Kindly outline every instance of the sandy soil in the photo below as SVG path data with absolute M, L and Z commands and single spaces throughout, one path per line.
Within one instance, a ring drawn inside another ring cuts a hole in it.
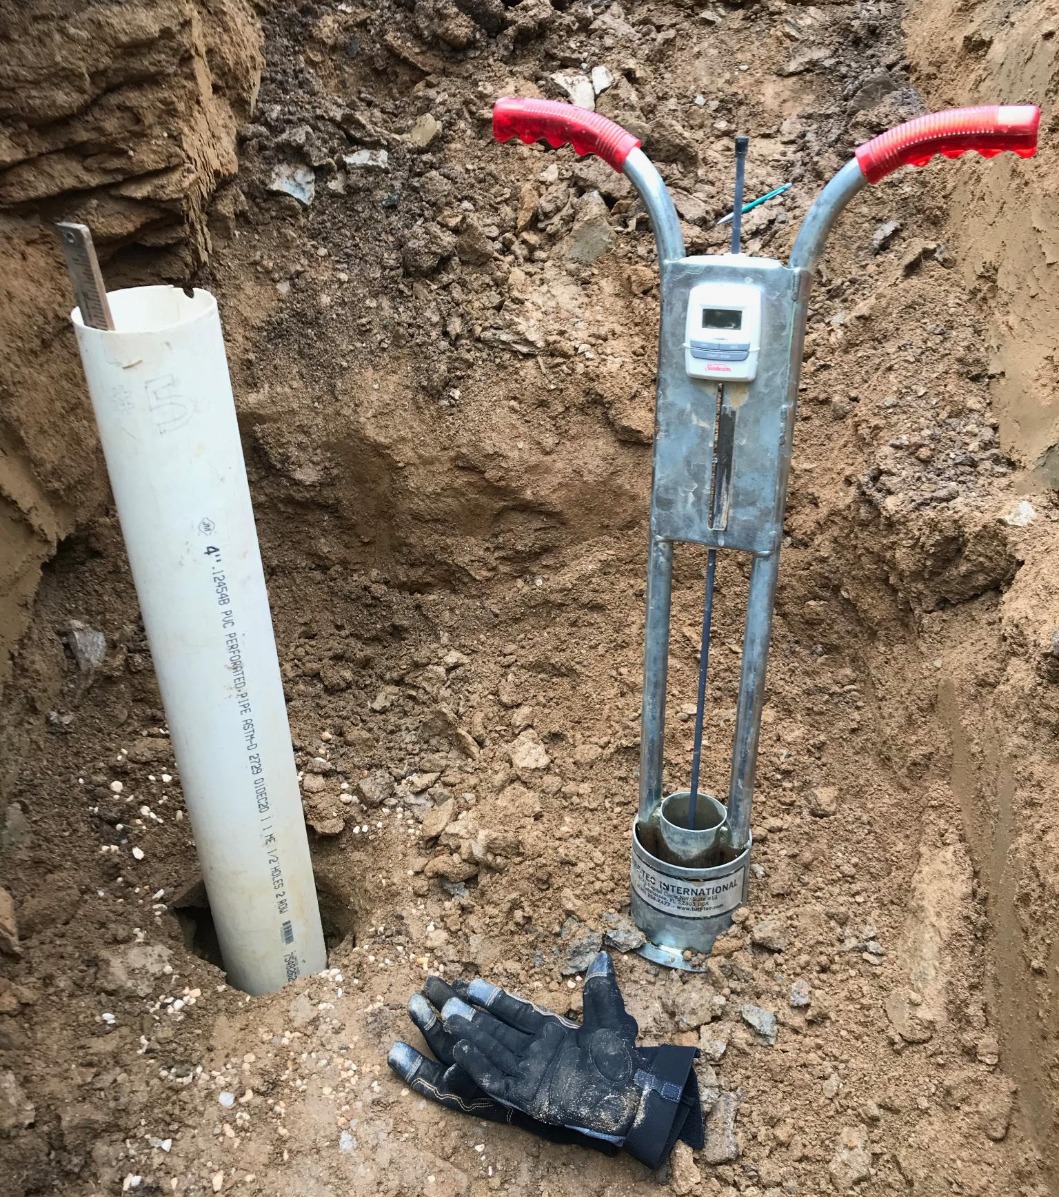
M 389 1042 L 410 1032 L 403 1005 L 426 971 L 487 976 L 576 1014 L 580 988 L 572 954 L 628 909 L 628 830 L 635 804 L 656 297 L 653 238 L 624 181 L 568 153 L 490 142 L 489 103 L 506 92 L 563 96 L 553 76 L 606 66 L 613 78 L 596 105 L 638 132 L 678 196 L 693 249 L 722 247 L 733 131 L 752 135 L 748 192 L 794 186 L 747 221 L 749 251 L 784 258 L 805 207 L 858 141 L 937 102 L 910 68 L 896 5 L 519 4 L 430 2 L 264 6 L 264 70 L 257 107 L 239 129 L 239 174 L 210 210 L 208 259 L 196 271 L 222 302 L 330 945 L 329 972 L 258 1000 L 229 989 L 209 950 L 177 774 L 112 510 L 104 509 L 63 540 L 46 568 L 5 699 L 3 737 L 11 782 L 0 817 L 0 858 L 20 941 L 0 957 L 0 1176 L 11 1193 L 604 1194 L 812 1195 L 835 1192 L 1040 1196 L 1054 1191 L 1046 1149 L 1055 1100 L 1044 1043 L 1031 1024 L 1055 966 L 1045 848 L 1027 852 L 1018 812 L 1036 801 L 1035 844 L 1055 843 L 1046 811 L 1058 672 L 1045 625 L 1057 506 L 1033 485 L 991 407 L 990 287 L 969 287 L 948 194 L 956 171 L 976 180 L 998 166 L 973 159 L 904 173 L 856 201 L 837 231 L 815 289 L 761 747 L 751 902 L 702 977 L 671 974 L 625 954 L 618 972 L 645 1039 L 701 1043 L 700 1078 L 711 1102 L 706 1150 L 657 1174 L 442 1112 L 403 1090 L 384 1065 Z M 681 787 L 689 765 L 702 559 L 677 555 L 668 782 Z M 723 792 L 733 716 L 746 563 L 726 558 L 721 570 L 706 779 Z M 70 654 L 71 619 L 107 634 L 106 660 L 87 677 Z M 311 206 L 269 190 L 277 168 L 314 172 Z M 107 276 L 115 286 L 144 271 L 143 251 L 114 245 Z M 763 1042 L 743 1016 L 749 1006 L 777 1016 L 776 1042 Z M 385 149 L 384 168 L 345 158 Z

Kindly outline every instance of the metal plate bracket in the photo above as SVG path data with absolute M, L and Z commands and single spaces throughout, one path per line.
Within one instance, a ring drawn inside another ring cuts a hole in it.
M 651 517 L 651 537 L 674 542 L 685 541 L 764 554 L 777 550 L 782 538 L 783 507 L 790 464 L 801 335 L 795 315 L 804 275 L 770 259 L 725 255 L 692 257 L 666 262 L 662 266 L 662 314 Z M 692 287 L 705 281 L 754 285 L 762 294 L 761 348 L 756 377 L 749 383 L 728 383 L 725 401 L 731 420 L 731 475 L 726 497 L 724 518 L 711 521 L 710 502 L 715 440 L 724 424 L 717 419 L 718 387 L 715 381 L 690 377 L 685 369 L 686 312 Z

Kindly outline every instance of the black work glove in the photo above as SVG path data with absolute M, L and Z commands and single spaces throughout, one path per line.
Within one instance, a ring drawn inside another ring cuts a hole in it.
M 451 987 L 437 977 L 428 977 L 423 992 L 413 995 L 408 1004 L 409 1016 L 420 1031 L 437 1060 L 432 1060 L 406 1043 L 399 1041 L 393 1044 L 387 1058 L 389 1066 L 417 1093 L 448 1108 L 487 1120 L 510 1124 L 553 1142 L 590 1147 L 609 1155 L 618 1153 L 616 1145 L 559 1127 L 543 1124 L 489 1097 L 454 1060 L 453 1053 L 457 1040 L 444 1029 L 439 1009 L 449 1000 L 467 996 L 467 984 L 461 981 Z M 577 1026 L 549 1011 L 549 1016 L 572 1028 Z
M 587 971 L 583 994 L 584 1024 L 580 1027 L 512 996 L 482 979 L 471 982 L 465 991 L 473 1006 L 458 996 L 448 999 L 442 1010 L 445 1031 L 459 1040 L 452 1048 L 453 1060 L 488 1097 L 542 1124 L 560 1128 L 621 1147 L 654 1170 L 664 1162 L 679 1136 L 695 1146 L 702 1146 L 703 1130 L 696 1082 L 693 1087 L 694 1107 L 684 1099 L 697 1049 L 666 1046 L 655 1048 L 651 1057 L 636 1048 L 637 1023 L 626 1013 L 609 956 L 601 952 Z
M 452 1057 L 457 1040 L 444 1029 L 439 1011 L 452 999 L 488 1006 L 493 1015 L 511 1020 L 508 1025 L 516 1030 L 549 1018 L 570 1032 L 579 1030 L 576 1023 L 512 995 L 482 979 L 469 983 L 459 980 L 449 984 L 438 977 L 428 977 L 422 993 L 414 995 L 408 1005 L 409 1014 L 440 1063 L 430 1059 L 404 1042 L 395 1042 L 388 1055 L 389 1066 L 416 1092 L 451 1109 L 488 1120 L 512 1124 L 549 1141 L 592 1148 L 609 1155 L 617 1154 L 618 1144 L 560 1126 L 544 1124 L 489 1097 Z M 689 1069 L 678 1111 L 660 1159 L 665 1160 L 679 1137 L 697 1150 L 705 1144 L 698 1081 L 693 1069 Z M 659 1051 L 687 1053 L 693 1058 L 697 1053 L 694 1049 L 640 1048 L 643 1067 L 651 1072 Z

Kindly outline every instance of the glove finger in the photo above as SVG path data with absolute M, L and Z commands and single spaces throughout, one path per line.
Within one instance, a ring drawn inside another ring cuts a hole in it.
M 439 1012 L 421 993 L 417 993 L 409 1000 L 407 1009 L 411 1019 L 420 1031 L 431 1050 L 437 1058 L 447 1065 L 453 1063 L 452 1050 L 455 1044 L 455 1039 L 445 1031 Z
M 576 1028 L 577 1024 L 555 1013 L 516 996 L 482 978 L 476 978 L 468 984 L 466 992 L 467 999 L 509 1025 L 529 1035 L 536 1034 L 547 1021 L 552 1020 L 572 1029 Z
M 447 1032 L 459 1038 L 466 1037 L 466 1027 L 471 1025 L 489 1034 L 503 1046 L 520 1055 L 532 1043 L 533 1037 L 493 1017 L 491 1013 L 480 1008 L 471 1006 L 458 998 L 453 998 L 446 1003 L 442 1010 L 442 1017 Z M 459 1023 L 458 1027 L 453 1025 L 453 1019 Z
M 444 1067 L 426 1057 L 405 1043 L 397 1042 L 391 1048 L 387 1058 L 389 1066 L 417 1093 L 450 1109 L 483 1117 L 507 1117 L 496 1109 L 497 1103 L 481 1090 L 466 1071 L 457 1066 Z
M 446 1027 L 459 1039 L 453 1052 L 455 1061 L 467 1067 L 461 1051 L 461 1045 L 469 1045 L 492 1066 L 493 1071 L 511 1077 L 518 1076 L 522 1068 L 522 1056 L 503 1044 L 476 1019 L 472 1022 L 458 1016 L 446 1020 Z M 472 1068 L 466 1068 L 478 1082 L 483 1084 Z
M 498 1066 L 491 1057 L 474 1043 L 465 1039 L 460 1039 L 453 1050 L 458 1064 L 488 1096 L 509 1105 L 513 1096 L 512 1087 L 515 1078 L 508 1074 L 502 1066 Z
M 467 983 L 459 980 L 452 982 L 447 982 L 434 974 L 426 978 L 422 991 L 426 998 L 435 1006 L 437 1010 L 441 1010 L 445 1003 L 453 997 L 460 997 L 466 999 Z
M 618 986 L 613 964 L 607 952 L 599 952 L 587 971 L 583 992 L 584 1024 L 586 1028 L 598 1028 L 603 1027 L 621 1030 L 634 1039 L 639 1030 L 634 1018 L 626 1013 L 623 999 Z

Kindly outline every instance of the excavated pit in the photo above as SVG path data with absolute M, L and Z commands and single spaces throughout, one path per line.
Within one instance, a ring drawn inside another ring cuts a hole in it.
M 388 1043 L 412 1034 L 403 1006 L 427 970 L 486 975 L 576 1016 L 579 968 L 605 935 L 628 947 L 628 833 L 635 806 L 656 294 L 652 237 L 622 180 L 569 154 L 489 142 L 488 102 L 506 91 L 560 95 L 552 75 L 603 63 L 614 78 L 598 108 L 636 128 L 679 196 L 693 249 L 720 250 L 734 129 L 752 134 L 748 195 L 791 180 L 791 192 L 747 218 L 748 250 L 784 258 L 804 208 L 856 142 L 926 107 L 984 97 L 1051 98 L 1051 40 L 1009 23 L 999 4 L 970 17 L 931 1 L 912 11 L 906 47 L 893 4 L 722 8 L 556 4 L 279 5 L 265 15 L 264 72 L 255 109 L 257 20 L 244 5 L 174 0 L 153 10 L 164 70 L 143 85 L 137 37 L 107 24 L 94 43 L 110 65 L 85 77 L 187 126 L 201 188 L 176 200 L 145 159 L 140 183 L 93 176 L 91 202 L 111 287 L 166 278 L 210 286 L 221 302 L 324 914 L 335 933 L 327 973 L 260 1000 L 229 990 L 194 935 L 207 921 L 187 909 L 192 848 L 152 672 L 77 373 L 58 250 L 37 219 L 73 214 L 60 129 L 87 103 L 97 142 L 133 137 L 101 95 L 39 108 L 20 165 L 1 173 L 6 392 L 0 472 L 9 538 L 0 543 L 5 643 L 17 644 L 3 696 L 0 861 L 21 944 L 14 950 L 0 909 L 0 1187 L 15 1194 L 113 1192 L 651 1194 L 661 1179 L 678 1194 L 958 1193 L 1037 1197 L 1056 1190 L 1054 760 L 1059 708 L 1049 427 L 1054 382 L 1012 356 L 1012 336 L 1047 339 L 1037 319 L 1057 293 L 1046 268 L 1055 231 L 1047 161 L 936 162 L 861 195 L 839 225 L 814 291 L 761 746 L 750 903 L 703 973 L 689 979 L 619 954 L 619 978 L 645 1039 L 701 1044 L 701 1082 L 712 1099 L 706 1151 L 654 1179 L 631 1161 L 596 1159 L 438 1110 L 403 1092 L 384 1067 Z M 701 555 L 676 555 L 666 787 L 686 787 L 701 614 Z M 723 792 L 734 714 L 746 562 L 726 557 L 719 575 L 704 783 Z M 85 673 L 64 640 L 74 619 L 107 635 L 103 664 Z M 316 172 L 311 206 L 269 190 L 278 170 L 298 164 Z M 31 161 L 54 151 L 48 196 L 27 190 Z M 343 155 L 386 149 L 386 166 L 346 163 Z M 190 63 L 202 109 L 182 89 L 180 63 Z M 778 1016 L 776 1043 L 761 1035 L 760 1009 Z M 1016 281 L 1033 275 L 1035 308 Z

